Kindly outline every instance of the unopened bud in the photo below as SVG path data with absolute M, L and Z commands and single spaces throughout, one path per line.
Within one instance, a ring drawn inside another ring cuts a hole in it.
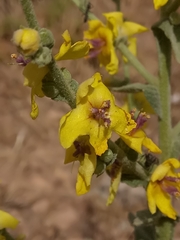
M 30 28 L 23 28 L 25 29 L 20 29 L 14 32 L 12 42 L 17 46 L 20 53 L 27 57 L 27 56 L 31 56 L 35 54 L 38 50 L 39 49 L 41 44 L 40 39 L 40 37 L 38 31 L 35 30 Z

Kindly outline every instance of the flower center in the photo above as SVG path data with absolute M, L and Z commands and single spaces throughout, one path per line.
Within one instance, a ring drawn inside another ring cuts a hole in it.
M 132 135 L 139 129 L 143 127 L 143 126 L 147 121 L 150 117 L 149 115 L 148 115 L 144 112 L 139 112 L 136 118 L 135 116 L 136 110 L 132 110 L 130 114 L 131 114 L 133 120 L 137 123 L 136 128 L 133 129 L 130 134 Z
M 179 184 L 180 180 L 180 178 L 178 177 L 165 176 L 163 180 L 159 182 L 162 189 L 164 191 L 170 195 L 177 198 L 178 197 L 180 197 L 180 190 L 179 190 L 177 185 Z
M 74 145 L 76 150 L 73 154 L 73 156 L 78 158 L 80 154 L 81 155 L 84 156 L 85 153 L 89 155 L 91 154 L 90 148 L 88 144 L 87 146 L 84 142 L 76 141 L 78 140 L 74 141 Z
M 88 57 L 90 58 L 94 58 L 98 56 L 97 55 L 101 52 L 104 45 L 105 45 L 105 41 L 102 39 L 93 39 L 89 40 L 91 39 L 86 39 L 92 46 L 92 48 L 90 49 Z
M 91 109 L 92 117 L 100 123 L 98 124 L 104 124 L 105 127 L 109 127 L 111 122 L 109 114 L 110 104 L 110 100 L 107 100 L 103 102 L 101 107 L 99 108 L 92 107 Z

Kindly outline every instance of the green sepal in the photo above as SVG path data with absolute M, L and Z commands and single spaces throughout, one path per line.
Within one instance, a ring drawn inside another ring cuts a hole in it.
M 134 150 L 129 147 L 120 137 L 115 143 L 117 144 L 119 148 L 123 150 L 123 151 L 126 155 L 129 160 L 134 162 L 136 161 L 138 157 L 138 153 Z
M 172 14 L 170 17 L 170 18 L 160 23 L 152 28 L 155 32 L 157 28 L 162 30 L 168 39 L 170 40 L 175 57 L 178 63 L 180 63 L 180 22 L 179 24 L 175 21 L 177 21 L 174 16 L 174 19 Z M 173 22 L 174 20 L 175 24 L 173 24 Z M 163 42 L 163 39 L 162 40 Z
M 154 86 L 149 84 L 133 83 L 134 84 L 130 84 L 120 87 L 112 87 L 111 90 L 114 91 L 120 92 L 133 93 L 143 92 L 145 97 L 146 98 L 148 102 L 151 106 L 156 114 L 161 118 L 162 114 L 162 111 L 160 103 L 160 97 L 158 89 Z M 141 109 L 142 107 L 139 105 L 142 103 L 137 103 L 139 108 Z
M 41 28 L 39 32 L 41 40 L 42 45 L 51 49 L 52 49 L 52 48 L 54 45 L 54 39 L 53 35 L 51 31 L 45 28 Z
M 117 153 L 113 153 L 111 149 L 106 150 L 100 157 L 99 157 L 101 161 L 105 163 L 107 165 L 112 164 L 115 160 L 117 157 Z
M 94 172 L 95 175 L 96 173 L 97 177 L 104 173 L 106 169 L 106 164 L 105 163 L 101 161 L 99 157 L 97 157 L 97 161 L 96 168 Z

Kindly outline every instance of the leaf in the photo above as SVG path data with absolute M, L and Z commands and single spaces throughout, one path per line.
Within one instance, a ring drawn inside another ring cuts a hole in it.
M 172 141 L 171 154 L 170 156 L 175 158 L 179 158 L 180 154 L 180 122 L 173 128 L 172 133 L 172 138 L 171 136 Z
M 178 63 L 180 63 L 180 24 L 177 24 L 173 25 L 172 22 L 173 22 L 172 19 L 169 20 L 169 19 L 164 21 L 157 26 L 155 27 L 161 29 L 169 40 L 170 40 L 175 57 Z M 172 16 L 170 17 L 172 18 Z
M 147 181 L 143 180 L 139 178 L 135 175 L 131 174 L 122 174 L 121 182 L 125 183 L 130 186 L 134 188 L 137 187 L 141 186 L 142 187 L 146 188 L 147 184 Z
M 133 83 L 134 84 L 129 84 L 125 86 L 119 87 L 115 87 L 111 88 L 111 90 L 119 92 L 133 93 L 137 94 L 138 93 L 143 93 L 148 102 L 152 108 L 150 111 L 150 109 L 147 105 L 145 101 L 145 99 L 143 99 L 135 103 L 139 108 L 140 109 L 142 109 L 147 112 L 151 114 L 156 113 L 161 119 L 162 115 L 162 112 L 160 102 L 160 97 L 158 89 L 154 86 L 149 84 Z
M 144 94 L 147 100 L 150 104 L 154 110 L 157 115 L 161 118 L 162 116 L 162 111 L 160 103 L 160 97 L 159 92 L 157 88 L 151 85 L 146 85 L 146 88 L 144 90 Z

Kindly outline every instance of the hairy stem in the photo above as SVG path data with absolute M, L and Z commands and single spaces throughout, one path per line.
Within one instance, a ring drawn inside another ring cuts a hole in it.
M 38 30 L 39 28 L 38 22 L 36 17 L 32 3 L 32 1 L 30 0 L 20 0 L 21 5 L 29 27 L 34 29 Z
M 156 86 L 158 85 L 158 79 L 149 73 L 147 70 L 138 60 L 129 50 L 126 45 L 122 42 L 121 41 L 118 45 L 118 49 L 120 50 L 123 55 L 124 56 L 126 57 L 129 63 L 131 63 L 132 66 L 145 78 L 148 83 Z
M 162 162 L 169 158 L 170 157 L 171 147 L 171 109 L 170 102 L 171 104 L 170 98 L 171 96 L 170 79 L 171 55 L 171 44 L 169 40 L 165 35 L 160 29 L 157 29 L 153 31 L 155 35 L 157 40 L 158 55 L 159 67 L 159 87 L 160 99 L 162 111 L 162 117 L 159 121 L 159 141 L 160 149 L 162 150 L 161 161 Z

